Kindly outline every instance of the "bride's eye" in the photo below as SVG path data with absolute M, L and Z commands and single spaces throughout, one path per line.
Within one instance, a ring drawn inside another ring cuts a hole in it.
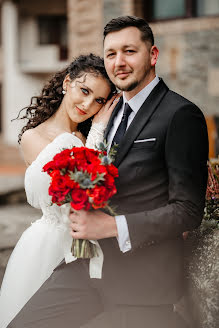
M 100 98 L 96 99 L 96 101 L 97 103 L 102 105 L 106 103 L 105 99 Z
M 90 94 L 89 93 L 89 91 L 87 89 L 83 88 L 81 88 L 82 93 L 86 95 Z

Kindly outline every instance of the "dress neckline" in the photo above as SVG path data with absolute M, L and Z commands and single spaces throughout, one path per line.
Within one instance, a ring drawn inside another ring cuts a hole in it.
M 80 141 L 82 145 L 82 147 L 84 146 L 82 140 L 78 137 L 76 136 L 75 132 L 69 133 L 71 132 L 64 132 L 58 135 L 50 142 L 43 148 L 32 162 L 26 169 L 26 173 L 31 166 L 32 168 L 32 166 L 38 159 L 45 150 L 58 139 L 62 136 L 66 134 L 66 135 L 70 135 L 73 136 L 79 140 L 80 140 Z

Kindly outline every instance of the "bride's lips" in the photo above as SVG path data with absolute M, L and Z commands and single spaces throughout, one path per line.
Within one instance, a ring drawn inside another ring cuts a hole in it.
M 77 107 L 75 107 L 77 111 L 80 115 L 85 115 L 88 114 L 84 111 Z

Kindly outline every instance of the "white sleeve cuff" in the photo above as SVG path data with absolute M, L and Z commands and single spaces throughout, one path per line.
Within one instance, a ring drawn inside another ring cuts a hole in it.
M 127 218 L 123 215 L 118 215 L 120 216 L 115 216 L 116 224 L 117 224 L 118 238 L 117 238 L 120 249 L 123 253 L 127 252 L 127 251 L 131 250 L 131 243 L 129 234 L 128 225 L 126 219 Z

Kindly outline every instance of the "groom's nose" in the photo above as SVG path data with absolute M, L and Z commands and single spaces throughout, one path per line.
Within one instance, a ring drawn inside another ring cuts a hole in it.
M 124 54 L 122 52 L 118 52 L 116 55 L 115 60 L 115 67 L 119 67 L 124 66 L 126 65 L 125 58 Z

